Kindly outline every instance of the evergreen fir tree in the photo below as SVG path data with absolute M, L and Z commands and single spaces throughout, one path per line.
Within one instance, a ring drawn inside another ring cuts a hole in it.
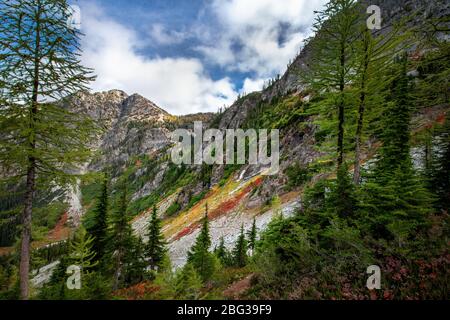
M 390 240 L 397 239 L 397 243 L 400 245 L 411 236 L 415 234 L 425 226 L 427 214 L 431 212 L 432 197 L 426 188 L 422 177 L 416 173 L 412 167 L 411 161 L 404 161 L 403 164 L 398 164 L 396 169 L 392 172 L 386 172 L 381 176 L 370 176 L 367 183 L 365 183 L 360 198 L 360 203 L 368 218 L 366 222 L 370 226 L 372 235 L 376 238 L 381 238 Z
M 392 173 L 399 167 L 410 161 L 410 124 L 413 104 L 410 93 L 411 87 L 407 74 L 407 68 L 408 62 L 406 53 L 398 58 L 398 61 L 394 70 L 395 78 L 392 83 L 389 98 L 383 118 L 383 132 L 381 138 L 383 145 L 380 151 L 380 159 L 377 165 L 377 171 L 381 174 L 388 172 Z
M 191 263 L 202 279 L 204 281 L 209 280 L 213 274 L 215 270 L 215 260 L 213 254 L 208 251 L 211 245 L 211 241 L 209 233 L 208 210 L 207 204 L 201 230 L 194 244 L 188 253 L 188 263 Z
M 132 285 L 140 282 L 144 279 L 147 267 L 147 263 L 145 257 L 145 245 L 141 237 L 133 237 L 133 244 L 130 252 L 130 256 L 127 268 L 126 283 Z
M 226 266 L 230 264 L 230 255 L 228 251 L 225 246 L 224 238 L 222 236 L 221 238 L 218 247 L 215 248 L 214 252 L 221 263 L 222 265 Z
M 70 253 L 68 257 L 68 263 L 71 265 L 75 265 L 81 267 L 81 290 L 65 290 L 65 295 L 66 299 L 73 299 L 77 300 L 84 299 L 104 299 L 108 298 L 110 290 L 110 282 L 101 273 L 96 270 L 99 263 L 95 256 L 96 254 L 93 250 L 94 238 L 87 233 L 85 229 L 81 226 L 77 231 L 73 240 L 70 244 Z
M 165 256 L 167 251 L 166 246 L 166 242 L 163 235 L 161 231 L 161 220 L 158 218 L 156 206 L 154 206 L 148 228 L 148 240 L 146 248 L 146 256 L 148 260 L 150 269 L 154 271 L 161 267 Z
M 109 206 L 108 181 L 107 174 L 105 173 L 103 178 L 101 192 L 98 196 L 96 206 L 94 209 L 90 218 L 86 224 L 86 228 L 88 232 L 94 239 L 93 245 L 93 249 L 96 253 L 96 258 L 99 262 L 103 259 L 105 252 L 106 248 L 107 226 L 107 222 Z
M 357 201 L 355 193 L 355 188 L 353 183 L 348 172 L 347 164 L 339 168 L 337 174 L 337 178 L 334 185 L 332 186 L 331 191 L 328 195 L 326 201 L 326 207 L 327 211 L 337 215 L 342 218 L 352 218 L 356 210 Z
M 430 212 L 432 197 L 426 189 L 423 179 L 414 169 L 410 155 L 410 124 L 413 104 L 411 100 L 409 80 L 407 76 L 407 57 L 405 53 L 398 61 L 395 72 L 396 78 L 392 84 L 390 99 L 384 117 L 384 127 L 381 139 L 383 144 L 380 150 L 380 156 L 372 173 L 368 174 L 368 180 L 360 197 L 360 202 L 367 215 L 372 234 L 375 238 L 396 239 L 399 246 L 411 236 L 424 227 L 426 215 Z
M 88 235 L 82 226 L 75 234 L 74 238 L 69 242 L 69 253 L 61 257 L 60 262 L 53 272 L 49 282 L 45 284 L 39 293 L 39 298 L 47 300 L 82 299 L 93 299 L 106 298 L 107 294 L 99 295 L 97 290 L 104 288 L 99 291 L 107 292 L 108 282 L 100 274 L 94 271 L 99 261 L 95 261 L 95 253 L 92 249 L 93 238 Z M 67 278 L 68 280 L 67 268 L 72 265 L 81 267 L 81 289 L 71 290 L 67 289 Z
M 253 221 L 251 229 L 249 230 L 247 234 L 248 238 L 248 246 L 252 251 L 253 252 L 255 248 L 256 243 L 257 231 L 256 222 L 256 218 L 254 218 Z
M 124 187 L 119 201 L 118 210 L 114 210 L 110 218 L 110 225 L 107 240 L 108 248 L 107 246 L 108 257 L 111 262 L 113 277 L 113 290 L 117 290 L 120 286 L 124 284 L 126 279 L 129 265 L 131 263 L 130 259 L 134 244 L 132 230 L 127 212 L 127 192 L 126 187 Z
M 242 224 L 241 229 L 241 231 L 236 243 L 235 247 L 233 251 L 233 256 L 234 264 L 239 267 L 244 267 L 247 263 L 248 258 L 247 253 L 247 241 L 245 237 L 244 228 Z
M 448 114 L 444 121 L 445 121 L 443 125 L 439 125 L 436 129 L 436 133 L 434 138 L 435 144 L 431 156 L 430 167 L 427 173 L 428 175 L 428 180 L 429 190 L 436 195 L 435 207 L 440 211 L 450 212 L 450 136 L 450 116 Z

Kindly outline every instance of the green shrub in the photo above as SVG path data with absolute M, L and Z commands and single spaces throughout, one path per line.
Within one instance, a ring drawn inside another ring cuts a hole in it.
M 169 206 L 165 213 L 167 217 L 168 216 L 171 216 L 178 212 L 181 208 L 180 204 L 178 202 L 171 203 L 173 204 Z
M 292 189 L 301 186 L 306 182 L 310 180 L 311 178 L 308 168 L 306 168 L 302 166 L 297 162 L 296 162 L 287 168 L 286 168 L 284 172 L 288 178 L 287 190 L 288 189 Z

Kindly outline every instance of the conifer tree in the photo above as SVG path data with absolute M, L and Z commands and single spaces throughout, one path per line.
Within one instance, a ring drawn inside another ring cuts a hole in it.
M 389 101 L 386 105 L 383 121 L 383 132 L 381 139 L 383 144 L 380 150 L 379 158 L 373 171 L 368 176 L 368 180 L 361 195 L 360 202 L 365 209 L 371 223 L 373 235 L 377 238 L 391 239 L 395 237 L 400 248 L 405 240 L 424 226 L 426 216 L 430 211 L 432 199 L 430 193 L 426 190 L 423 178 L 414 170 L 410 153 L 410 124 L 413 104 L 410 93 L 411 88 L 407 74 L 407 57 L 405 53 L 398 59 L 394 70 L 395 78 L 391 86 Z
M 335 192 L 342 192 L 334 194 L 334 205 L 336 210 L 331 210 L 342 215 L 350 215 L 354 210 L 350 192 L 346 189 L 348 185 L 347 169 L 345 153 L 352 147 L 349 143 L 354 141 L 354 136 L 348 134 L 354 125 L 355 105 L 355 85 L 359 84 L 364 88 L 359 91 L 364 92 L 366 80 L 358 68 L 365 69 L 365 54 L 361 56 L 357 41 L 361 38 L 363 17 L 360 5 L 355 0 L 330 0 L 325 6 L 324 10 L 318 12 L 314 23 L 315 37 L 308 42 L 311 53 L 307 63 L 299 76 L 314 90 L 318 97 L 312 108 L 318 113 L 317 122 L 320 129 L 329 137 L 337 137 L 336 143 L 326 140 L 325 144 L 332 145 L 332 151 L 336 152 L 336 156 L 331 152 L 337 166 L 337 178 Z M 361 125 L 357 134 L 361 140 L 363 118 L 361 118 Z M 364 107 L 366 102 L 364 94 L 359 106 Z M 360 114 L 362 117 L 364 109 L 360 109 Z M 360 140 L 357 145 L 360 147 Z
M 161 231 L 161 221 L 157 214 L 157 210 L 155 205 L 152 211 L 151 217 L 148 228 L 148 240 L 146 248 L 146 256 L 148 260 L 150 269 L 154 271 L 161 267 L 165 256 L 167 251 L 166 246 L 166 242 L 163 235 Z
M 355 0 L 330 0 L 326 5 L 324 10 L 317 12 L 316 20 L 313 26 L 316 35 L 308 44 L 311 50 L 311 53 L 306 70 L 302 70 L 301 76 L 311 87 L 324 96 L 325 100 L 322 104 L 323 108 L 320 113 L 325 114 L 330 114 L 337 119 L 335 131 L 337 134 L 337 166 L 340 167 L 344 161 L 344 134 L 348 92 L 347 87 L 354 82 L 355 56 L 355 41 L 359 35 L 359 30 L 358 25 L 360 17 Z
M 338 169 L 336 182 L 331 186 L 331 190 L 327 196 L 325 203 L 326 207 L 325 209 L 332 215 L 336 214 L 342 218 L 352 218 L 357 208 L 357 202 L 354 185 L 348 172 L 348 168 L 345 163 L 341 168 Z
M 139 282 L 143 280 L 146 272 L 147 264 L 145 257 L 145 245 L 141 237 L 133 237 L 133 244 L 129 254 L 130 256 L 127 268 L 126 283 L 131 284 L 131 285 Z
M 420 50 L 424 55 L 417 63 L 417 69 L 419 74 L 417 87 L 414 93 L 417 99 L 417 106 L 429 106 L 449 103 L 450 99 L 449 87 L 450 71 L 450 44 L 445 35 L 449 33 L 448 16 L 445 15 L 437 17 L 430 16 L 426 21 L 425 25 L 418 25 L 415 30 Z
M 67 297 L 65 295 L 67 274 L 66 273 L 67 267 L 70 265 L 68 256 L 63 256 L 60 260 L 60 262 L 52 273 L 48 283 L 44 284 L 43 288 L 39 291 L 39 299 L 48 300 L 63 300 Z
M 88 235 L 86 231 L 82 226 L 77 231 L 73 239 L 70 244 L 70 249 L 69 260 L 70 264 L 78 266 L 82 269 L 82 273 L 86 275 L 99 263 L 95 258 L 96 254 L 93 249 L 94 238 Z
M 247 255 L 247 241 L 245 237 L 244 228 L 242 224 L 241 229 L 241 231 L 236 243 L 235 247 L 233 251 L 233 256 L 234 264 L 239 267 L 244 267 L 247 263 L 248 256 Z
M 77 166 L 87 160 L 91 154 L 88 144 L 92 139 L 95 126 L 91 120 L 80 114 L 74 114 L 52 102 L 84 89 L 93 78 L 90 74 L 91 70 L 82 67 L 79 58 L 79 32 L 68 25 L 69 13 L 67 0 L 9 0 L 2 2 L 0 17 L 0 98 L 2 105 L 0 112 L 0 125 L 3 133 L 0 138 L 0 162 L 2 167 L 12 174 L 8 177 L 11 182 L 25 182 L 22 222 L 20 270 L 20 289 L 22 298 L 27 300 L 29 293 L 28 279 L 29 270 L 32 210 L 36 189 L 47 190 L 52 183 L 62 186 L 69 182 L 76 182 L 73 172 L 78 172 Z
M 39 298 L 47 300 L 61 300 L 75 298 L 88 298 L 87 293 L 91 276 L 97 276 L 94 270 L 98 263 L 95 259 L 95 253 L 92 249 L 93 238 L 88 235 L 85 229 L 82 226 L 75 234 L 73 239 L 69 243 L 69 250 L 68 254 L 61 257 L 60 262 L 53 272 L 48 283 L 45 284 L 39 293 Z M 67 268 L 72 265 L 77 266 L 81 268 L 81 290 L 67 290 Z
M 225 246 L 225 242 L 223 237 L 221 237 L 219 244 L 217 248 L 215 248 L 214 252 L 222 264 L 222 265 L 226 265 L 225 266 L 230 264 L 230 260 L 229 253 Z
M 103 177 L 101 191 L 97 199 L 96 207 L 94 209 L 90 218 L 86 224 L 86 228 L 88 232 L 93 238 L 93 249 L 96 253 L 96 258 L 99 262 L 103 259 L 105 252 L 106 248 L 107 236 L 107 222 L 109 206 L 108 183 L 108 177 L 106 172 Z
M 256 222 L 256 218 L 254 218 L 253 221 L 251 229 L 249 230 L 247 234 L 248 238 L 248 246 L 252 251 L 253 252 L 255 248 L 256 243 L 257 231 Z
M 450 212 L 450 136 L 450 115 L 447 115 L 443 124 L 437 126 L 434 140 L 436 141 L 432 152 L 431 153 L 431 162 L 430 167 L 427 173 L 428 177 L 429 190 L 436 194 L 435 206 L 438 210 L 443 211 Z
M 363 20 L 361 34 L 356 43 L 356 65 L 355 90 L 358 111 L 356 123 L 355 138 L 355 149 L 354 170 L 353 181 L 358 186 L 360 182 L 360 174 L 361 147 L 363 142 L 365 122 L 367 122 L 367 117 L 371 116 L 370 112 L 379 107 L 384 102 L 387 89 L 392 80 L 388 73 L 393 64 L 395 55 L 404 47 L 408 45 L 407 39 L 409 34 L 404 29 L 400 23 L 392 27 L 390 31 L 374 36 L 371 30 L 368 29 Z M 374 120 L 373 116 L 368 120 Z
M 373 38 L 368 29 L 362 33 L 361 57 L 362 56 L 359 67 L 359 81 L 358 85 L 359 93 L 358 110 L 358 114 L 357 127 L 355 137 L 355 149 L 354 172 L 354 176 L 353 180 L 356 185 L 358 185 L 360 180 L 360 163 L 361 153 L 362 135 L 364 122 L 364 118 L 366 107 L 367 92 L 366 90 L 367 86 L 368 76 L 371 59 L 371 55 L 373 51 Z
M 201 278 L 192 264 L 189 263 L 184 266 L 184 268 L 177 273 L 175 277 L 175 299 L 198 299 L 200 296 L 200 290 L 202 286 L 202 278 Z
M 413 109 L 413 103 L 411 95 L 411 85 L 407 75 L 407 69 L 408 61 L 406 53 L 404 53 L 396 59 L 398 60 L 393 70 L 395 77 L 391 85 L 389 98 L 383 118 L 383 132 L 381 138 L 383 145 L 380 151 L 381 158 L 377 165 L 378 172 L 382 173 L 393 172 L 399 167 L 410 161 L 410 123 Z
M 194 244 L 188 253 L 188 263 L 191 263 L 202 279 L 204 281 L 209 280 L 213 274 L 215 270 L 215 260 L 213 254 L 208 251 L 211 245 L 211 241 L 209 232 L 208 211 L 208 207 L 206 203 L 205 215 L 203 219 L 202 227 L 200 233 L 197 238 Z
M 103 299 L 108 297 L 109 288 L 109 284 L 107 279 L 95 271 L 99 261 L 95 261 L 95 253 L 92 249 L 93 238 L 88 235 L 82 226 L 75 234 L 74 238 L 69 242 L 69 253 L 61 257 L 60 262 L 53 272 L 48 283 L 44 284 L 43 288 L 39 292 L 39 299 L 51 300 L 86 299 Z M 81 275 L 80 279 L 81 289 L 71 290 L 67 288 L 68 273 L 67 275 L 67 267 L 75 265 L 81 268 Z
M 132 230 L 127 212 L 127 192 L 126 187 L 124 187 L 119 201 L 118 209 L 113 211 L 110 218 L 110 224 L 108 232 L 107 241 L 108 258 L 110 259 L 112 268 L 113 278 L 113 290 L 117 290 L 120 285 L 124 283 L 128 272 L 128 268 L 131 263 L 130 259 L 134 244 Z

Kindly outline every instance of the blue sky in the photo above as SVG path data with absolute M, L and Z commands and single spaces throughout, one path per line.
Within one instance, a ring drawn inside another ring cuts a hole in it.
M 300 49 L 304 39 L 310 35 L 312 22 L 314 17 L 313 11 L 321 8 L 326 1 L 322 0 L 129 0 L 79 0 L 70 2 L 81 7 L 81 28 L 85 36 L 82 40 L 82 61 L 86 66 L 94 68 L 98 79 L 91 85 L 94 92 L 120 88 L 130 94 L 139 93 L 173 114 L 213 111 L 234 101 L 239 93 L 259 90 L 267 79 L 283 73 L 289 60 L 294 58 Z

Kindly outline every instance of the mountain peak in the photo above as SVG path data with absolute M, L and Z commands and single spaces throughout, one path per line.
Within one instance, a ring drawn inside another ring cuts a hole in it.
M 146 121 L 151 120 L 159 122 L 164 120 L 167 116 L 171 116 L 169 113 L 158 106 L 153 102 L 142 96 L 136 93 L 134 93 L 123 101 L 121 117 L 126 117 L 127 121 Z

